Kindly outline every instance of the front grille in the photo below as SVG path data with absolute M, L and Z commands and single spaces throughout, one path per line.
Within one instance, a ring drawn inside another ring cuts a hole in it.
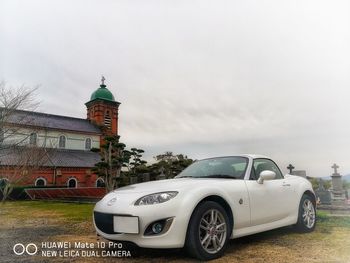
M 115 234 L 113 224 L 113 214 L 109 214 L 97 212 L 94 211 L 94 220 L 97 228 L 101 231 L 108 234 Z

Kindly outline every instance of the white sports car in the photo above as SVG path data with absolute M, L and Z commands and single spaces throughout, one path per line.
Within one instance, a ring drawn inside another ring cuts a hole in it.
M 228 240 L 289 225 L 295 225 L 296 229 L 303 232 L 309 232 L 314 230 L 316 222 L 315 196 L 310 181 L 298 176 L 288 175 L 283 176 L 277 165 L 268 157 L 253 155 L 239 155 L 206 159 L 195 162 L 173 179 L 143 183 L 120 188 L 107 194 L 94 208 L 94 222 L 97 233 L 108 240 L 123 241 L 128 241 L 145 248 L 186 248 L 189 254 L 201 260 L 209 260 L 219 257 L 224 253 Z

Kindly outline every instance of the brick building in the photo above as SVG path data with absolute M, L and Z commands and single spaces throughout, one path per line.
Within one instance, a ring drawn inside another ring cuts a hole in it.
M 86 103 L 87 119 L 18 110 L 11 112 L 0 128 L 0 183 L 6 183 L 7 179 L 20 185 L 24 185 L 68 187 L 94 187 L 103 185 L 103 180 L 91 172 L 91 168 L 100 160 L 99 154 L 91 151 L 91 148 L 99 148 L 105 135 L 118 135 L 118 108 L 120 103 L 116 101 L 113 95 L 106 87 L 103 77 L 99 88 L 92 93 L 90 100 Z

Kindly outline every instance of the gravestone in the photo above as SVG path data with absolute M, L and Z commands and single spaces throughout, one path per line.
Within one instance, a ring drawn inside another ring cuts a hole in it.
M 327 204 L 327 205 L 331 204 L 331 193 L 330 191 L 325 189 L 323 180 L 320 177 L 319 179 L 319 185 L 318 189 L 315 189 L 315 193 L 318 200 L 319 200 L 320 204 Z
M 160 171 L 160 175 L 158 176 L 158 180 L 162 180 L 166 179 L 166 175 L 164 173 L 165 170 L 164 167 L 162 167 L 158 170 Z
M 292 175 L 300 176 L 304 178 L 306 178 L 306 171 L 304 170 L 293 170 L 296 168 L 291 164 L 290 163 L 287 167 L 288 171 L 289 169 L 289 174 Z
M 287 168 L 289 170 L 289 174 L 293 174 L 293 170 L 295 167 L 291 164 L 289 164 Z
M 306 175 L 306 171 L 304 170 L 295 170 L 290 174 L 298 176 L 305 178 L 308 177 Z
M 345 192 L 345 191 L 343 188 L 343 184 L 341 176 L 338 172 L 337 169 L 340 167 L 336 164 L 334 164 L 331 168 L 335 169 L 334 170 L 334 172 L 331 176 L 332 180 L 332 188 L 330 189 L 331 195 L 331 199 L 332 205 L 341 205 L 345 204 L 346 197 Z

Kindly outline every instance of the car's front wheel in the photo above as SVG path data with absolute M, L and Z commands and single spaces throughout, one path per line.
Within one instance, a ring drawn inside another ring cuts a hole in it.
M 316 212 L 315 203 L 313 199 L 308 195 L 304 194 L 301 199 L 299 206 L 298 221 L 296 225 L 296 229 L 300 232 L 310 232 L 314 230 L 316 223 Z
M 198 205 L 192 215 L 188 228 L 186 242 L 186 248 L 189 254 L 201 260 L 211 260 L 220 257 L 224 252 L 230 236 L 232 227 L 231 227 L 227 213 L 218 203 L 211 201 L 207 201 Z

